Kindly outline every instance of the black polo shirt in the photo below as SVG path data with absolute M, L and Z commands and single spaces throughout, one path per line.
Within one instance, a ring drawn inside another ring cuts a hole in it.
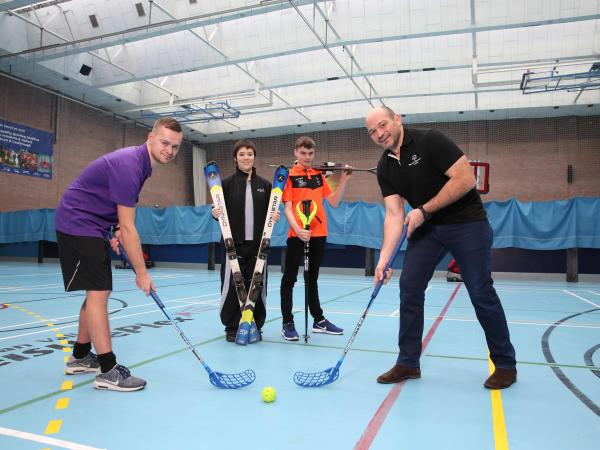
M 413 209 L 425 203 L 435 196 L 449 179 L 444 173 L 464 154 L 456 144 L 441 132 L 436 130 L 416 129 L 405 129 L 399 160 L 391 150 L 386 150 L 378 162 L 377 173 L 378 181 L 383 197 L 397 194 L 408 201 Z M 432 214 L 431 222 L 438 225 L 458 223 L 487 219 L 487 215 L 477 191 L 474 187 L 462 197 L 453 203 Z

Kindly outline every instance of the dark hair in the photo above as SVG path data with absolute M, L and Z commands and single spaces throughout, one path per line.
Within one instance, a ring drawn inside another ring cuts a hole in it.
M 235 159 L 240 148 L 245 147 L 253 150 L 253 154 L 256 158 L 256 153 L 257 155 L 255 144 L 249 139 L 241 139 L 236 142 L 233 147 L 233 158 Z
M 305 136 L 301 136 L 301 137 L 297 139 L 295 145 L 295 149 L 298 149 L 299 147 L 303 147 L 307 149 L 314 149 L 316 146 L 314 140 L 309 137 Z
M 181 133 L 182 129 L 178 121 L 173 118 L 169 117 L 162 117 L 154 123 L 152 131 L 156 132 L 160 126 L 164 127 L 173 131 Z

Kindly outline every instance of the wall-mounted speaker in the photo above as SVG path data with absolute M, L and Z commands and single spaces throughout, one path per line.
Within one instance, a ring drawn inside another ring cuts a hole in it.
M 567 170 L 567 180 L 568 184 L 571 184 L 573 180 L 573 166 L 570 164 L 569 163 Z
M 92 67 L 85 65 L 87 64 L 82 64 L 79 73 L 85 76 L 89 76 L 92 70 Z

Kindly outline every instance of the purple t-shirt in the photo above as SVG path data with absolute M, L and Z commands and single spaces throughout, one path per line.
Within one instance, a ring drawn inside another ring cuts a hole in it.
M 116 150 L 97 159 L 86 167 L 65 192 L 56 211 L 55 222 L 56 230 L 64 233 L 73 235 L 105 238 L 108 230 L 118 223 L 117 206 L 135 207 L 145 180 L 152 174 L 151 162 L 145 142 L 143 145 Z

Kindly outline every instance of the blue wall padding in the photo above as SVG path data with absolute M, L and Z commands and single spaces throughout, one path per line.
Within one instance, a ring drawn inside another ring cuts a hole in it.
M 520 202 L 514 199 L 502 202 L 490 202 L 485 204 L 494 233 L 494 248 L 517 248 L 537 250 L 556 250 L 570 248 L 600 248 L 600 198 L 579 198 L 542 202 Z M 181 245 L 202 244 L 219 241 L 221 236 L 218 224 L 212 217 L 209 204 L 201 207 L 137 208 L 136 223 L 143 243 L 157 245 Z M 326 205 L 328 217 L 329 244 L 350 245 L 377 249 L 381 246 L 384 211 L 383 205 L 360 202 L 342 202 L 337 209 Z M 54 209 L 39 209 L 0 213 L 0 244 L 43 240 L 56 241 L 54 226 Z M 271 246 L 276 247 L 284 246 L 287 236 L 288 224 L 282 210 L 281 218 L 274 229 Z

